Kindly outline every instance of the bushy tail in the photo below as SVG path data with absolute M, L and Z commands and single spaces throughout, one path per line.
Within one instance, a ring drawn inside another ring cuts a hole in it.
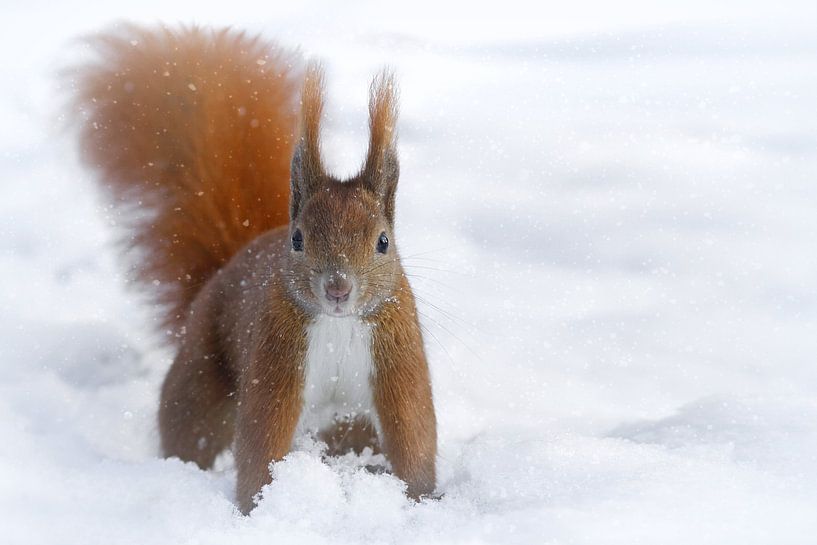
M 112 200 L 117 217 L 125 227 L 136 280 L 147 287 L 147 292 L 166 308 L 161 324 L 171 333 L 178 331 L 188 308 L 201 286 L 246 243 L 265 231 L 288 222 L 289 178 L 300 82 L 292 65 L 298 57 L 262 40 L 229 29 L 213 30 L 193 27 L 180 29 L 128 27 L 94 38 L 95 61 L 72 72 L 81 122 L 81 147 L 84 160 L 98 172 L 101 185 Z

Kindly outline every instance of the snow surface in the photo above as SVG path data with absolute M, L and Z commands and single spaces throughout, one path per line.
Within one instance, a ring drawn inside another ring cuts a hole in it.
M 254 2 L 127 2 L 56 3 L 3 1 L 0 58 L 0 541 L 5 544 L 486 543 L 817 544 L 817 32 L 817 5 L 812 2 L 612 2 L 545 4 L 408 2 L 400 6 Z M 85 53 L 74 39 L 117 19 L 232 24 L 258 30 L 327 60 L 331 100 L 325 152 L 338 172 L 350 172 L 363 157 L 367 79 L 384 62 L 396 67 L 402 86 L 401 151 L 403 168 L 398 213 L 398 238 L 424 314 L 440 431 L 439 501 L 410 502 L 395 477 L 366 473 L 367 456 L 321 462 L 319 445 L 307 442 L 273 469 L 275 479 L 250 517 L 239 516 L 232 503 L 235 474 L 229 454 L 210 472 L 159 456 L 155 418 L 158 387 L 171 358 L 150 331 L 150 309 L 124 287 L 113 244 L 117 219 L 101 202 L 76 158 L 72 131 L 60 117 L 68 90 L 58 88 L 56 71 Z

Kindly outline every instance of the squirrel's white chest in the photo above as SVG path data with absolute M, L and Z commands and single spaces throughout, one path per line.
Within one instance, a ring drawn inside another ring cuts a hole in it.
M 371 326 L 354 317 L 336 317 L 321 315 L 309 327 L 307 333 L 308 346 L 304 366 L 304 377 L 303 406 L 298 428 L 299 433 L 315 433 L 333 424 L 336 418 L 363 417 L 377 424 L 370 379 L 373 371 Z

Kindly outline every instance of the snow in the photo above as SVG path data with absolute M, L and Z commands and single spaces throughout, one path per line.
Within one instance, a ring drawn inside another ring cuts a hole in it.
M 0 508 L 0 531 L 4 544 L 217 543 L 697 543 L 814 543 L 817 532 L 817 127 L 817 7 L 811 2 L 588 2 L 559 6 L 505 2 L 463 10 L 428 1 L 387 8 L 372 2 L 341 8 L 312 2 L 278 6 L 237 1 L 219 6 L 149 0 L 140 3 L 92 2 L 51 5 L 47 17 L 38 1 L 4 6 L 0 82 Z M 151 310 L 124 286 L 114 246 L 117 216 L 102 203 L 76 157 L 72 129 L 61 116 L 67 95 L 54 75 L 85 52 L 74 39 L 118 19 L 232 24 L 261 31 L 327 61 L 330 99 L 325 147 L 328 163 L 340 174 L 356 169 L 363 158 L 367 80 L 386 62 L 396 69 L 402 89 L 400 140 L 402 171 L 396 237 L 421 303 L 440 429 L 439 499 L 412 503 L 394 476 L 365 470 L 384 461 L 367 455 L 321 461 L 320 446 L 307 440 L 273 470 L 275 479 L 250 517 L 239 516 L 233 505 L 234 468 L 228 453 L 211 472 L 159 456 L 155 417 L 159 384 L 172 358 L 151 331 Z

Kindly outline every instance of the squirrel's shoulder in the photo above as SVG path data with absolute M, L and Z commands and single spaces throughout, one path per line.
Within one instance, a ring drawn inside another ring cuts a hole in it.
M 279 277 L 285 276 L 289 265 L 287 260 L 289 249 L 288 224 L 270 230 L 260 235 L 247 244 L 232 257 L 212 278 L 213 286 L 224 298 L 241 300 L 248 297 L 257 301 L 260 291 L 268 292 L 272 288 L 282 285 Z
M 289 225 L 283 225 L 270 230 L 260 235 L 251 241 L 238 251 L 224 267 L 225 272 L 230 269 L 239 269 L 246 273 L 261 267 L 266 269 L 272 265 L 276 265 L 287 258 L 289 250 Z

